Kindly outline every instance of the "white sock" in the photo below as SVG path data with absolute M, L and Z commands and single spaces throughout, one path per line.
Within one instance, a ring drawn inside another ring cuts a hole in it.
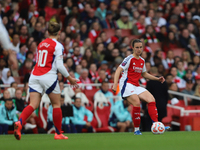
M 139 127 L 135 127 L 134 132 L 140 129 L 139 128 Z

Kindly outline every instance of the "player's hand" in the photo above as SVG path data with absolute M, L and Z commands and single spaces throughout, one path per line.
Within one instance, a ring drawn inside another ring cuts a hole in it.
M 90 121 L 89 123 L 88 121 L 86 124 L 87 127 L 90 127 L 91 125 Z
M 159 80 L 162 84 L 165 80 L 166 79 L 162 76 L 158 78 L 158 82 Z
M 71 77 L 68 79 L 70 83 L 73 87 L 78 88 L 79 86 L 77 83 L 79 80 L 75 78 L 71 78 Z
M 114 84 L 112 88 L 112 91 L 115 93 L 117 89 L 117 84 Z

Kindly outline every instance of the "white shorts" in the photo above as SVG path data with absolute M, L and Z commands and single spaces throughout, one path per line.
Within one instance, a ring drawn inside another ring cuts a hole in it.
M 144 88 L 139 86 L 135 86 L 135 85 L 128 83 L 124 83 L 126 84 L 120 84 L 121 95 L 123 99 L 124 98 L 125 98 L 131 95 L 136 94 L 138 95 L 146 91 L 148 91 Z
M 42 94 L 47 93 L 45 94 L 50 94 L 51 92 L 57 94 L 61 93 L 60 90 L 59 83 L 58 85 L 57 75 L 50 75 L 48 74 L 40 76 L 34 76 L 32 73 L 29 80 L 29 92 L 37 92 Z

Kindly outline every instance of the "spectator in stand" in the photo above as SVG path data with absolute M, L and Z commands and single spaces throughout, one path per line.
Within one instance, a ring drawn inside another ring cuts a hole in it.
M 77 5 L 73 5 L 72 8 L 72 10 L 70 14 L 66 16 L 65 21 L 64 19 L 64 24 L 65 28 L 69 23 L 70 25 L 70 18 L 77 18 L 75 19 L 79 22 L 81 18 L 80 17 L 80 13 L 78 11 L 78 6 Z
M 80 47 L 77 46 L 75 47 L 74 48 L 72 57 L 75 63 L 75 65 L 79 65 L 82 59 L 82 55 L 80 53 Z
M 8 99 L 4 102 L 6 103 L 0 106 L 0 127 L 1 127 L 0 129 L 2 129 L 2 131 L 0 131 L 0 134 L 8 134 L 8 130 L 11 129 L 9 130 L 14 130 L 14 123 L 18 121 L 16 114 L 16 109 L 13 105 L 12 99 Z
M 187 49 L 187 48 L 189 44 L 190 39 L 191 39 L 188 29 L 184 29 L 181 34 L 180 37 L 180 43 L 183 48 Z
M 11 93 L 7 90 L 4 90 L 3 93 L 3 95 L 0 99 L 0 106 L 4 104 L 6 103 L 4 102 L 8 99 L 11 99 L 10 94 Z
M 105 55 L 105 56 L 104 60 L 109 61 L 111 57 L 112 50 L 114 49 L 114 43 L 110 42 L 111 43 L 108 43 L 107 47 L 104 53 Z
M 138 20 L 133 27 L 132 31 L 133 35 L 143 35 L 145 32 L 145 15 L 140 15 L 138 19 Z
M 37 18 L 38 18 L 39 14 L 39 12 L 35 9 L 35 5 L 34 4 L 30 4 L 28 12 L 28 19 L 29 19 L 33 16 Z
M 54 7 L 53 9 L 54 1 L 55 0 L 48 0 L 46 5 L 44 9 L 45 13 L 45 20 L 48 21 L 52 18 L 51 17 L 57 14 L 57 11 Z
M 88 65 L 94 63 L 94 60 L 91 49 L 87 48 L 85 51 L 85 55 L 84 53 L 83 59 L 85 59 L 87 61 Z
M 145 43 L 145 44 L 158 43 L 159 41 L 156 36 L 155 32 L 152 25 L 147 25 L 146 28 L 146 32 L 143 36 Z
M 168 68 L 165 69 L 170 69 L 174 63 L 174 54 L 172 50 L 169 50 L 167 53 L 166 61 L 168 65 Z
M 147 17 L 145 19 L 145 24 L 147 25 L 151 25 L 151 21 L 155 16 L 155 10 L 151 9 L 150 8 L 147 12 Z
M 171 83 L 173 84 L 169 85 L 169 90 L 175 91 L 176 92 L 180 92 L 180 91 L 176 83 Z M 171 99 L 175 98 L 179 100 L 183 100 L 183 97 L 181 96 L 179 96 L 175 94 L 169 94 L 169 100 L 173 100 Z
M 166 26 L 167 22 L 165 18 L 163 18 L 163 12 L 162 8 L 158 8 L 158 9 L 156 13 L 156 17 L 158 21 L 158 27 L 165 26 Z
M 37 45 L 36 41 L 32 41 L 34 42 L 31 42 L 28 49 L 30 49 L 27 51 L 31 51 L 33 54 L 33 58 L 31 59 L 35 62 L 36 62 L 37 56 Z
M 165 78 L 166 82 L 168 86 L 169 89 L 170 86 L 173 82 L 173 76 L 171 74 L 167 74 Z
M 190 80 L 192 80 L 193 83 L 195 83 L 195 78 L 192 73 L 193 73 L 193 71 L 189 69 L 187 69 L 186 72 L 185 76 L 183 78 L 185 81 Z
M 80 63 L 82 67 L 82 68 L 86 69 L 90 68 L 89 67 L 86 59 L 82 59 Z
M 122 40 L 122 33 L 121 29 L 117 28 L 116 30 L 115 28 L 115 35 L 111 37 L 111 42 L 115 44 L 116 48 L 117 47 L 121 44 Z
M 105 60 L 104 59 L 101 63 L 101 65 L 98 70 L 105 70 L 107 78 L 110 79 L 111 75 L 110 77 L 110 71 L 108 62 Z
M 81 74 L 82 66 L 80 65 L 76 65 L 76 70 L 75 68 L 76 72 L 74 74 L 75 78 L 78 79 L 79 79 L 79 78 Z
M 103 29 L 114 29 L 118 28 L 116 21 L 113 19 L 113 15 L 112 11 L 109 10 L 108 12 L 107 10 L 106 17 L 104 20 L 102 20 Z
M 24 63 L 25 64 L 22 64 L 21 68 L 19 70 L 19 75 L 21 76 L 25 76 L 23 77 L 27 76 L 28 73 L 28 77 L 29 76 L 33 68 L 33 61 L 30 59 L 26 59 Z
M 167 31 L 166 26 L 161 26 L 159 29 L 157 26 L 156 28 L 158 28 L 158 32 L 156 34 L 157 37 L 160 42 L 163 42 L 168 36 L 168 35 Z M 156 29 L 155 28 L 154 26 L 155 31 Z M 160 32 L 159 30 L 160 29 Z
M 93 64 L 90 64 L 89 72 L 89 76 L 90 80 L 94 83 L 97 83 L 98 81 L 98 77 L 99 77 L 96 64 L 92 63 Z
M 194 96 L 196 96 L 200 97 L 200 85 L 198 85 L 195 87 L 195 91 Z M 200 105 L 200 104 L 199 100 L 192 100 L 191 105 Z
M 14 29 L 16 33 L 19 33 L 20 32 L 20 28 L 22 24 L 23 26 L 23 21 L 21 17 L 20 17 L 16 20 L 15 25 L 15 29 Z
M 115 103 L 112 97 L 113 97 L 113 93 L 109 91 L 109 82 L 107 81 L 103 81 L 101 84 L 100 90 L 96 91 L 99 92 L 100 92 L 104 94 L 107 99 L 108 99 L 111 104 L 111 110 L 113 108 Z
M 82 129 L 85 128 L 86 128 L 88 132 L 93 132 L 93 129 L 91 125 L 91 121 L 93 120 L 93 116 L 92 112 L 88 110 L 83 106 L 81 106 L 81 98 L 77 97 L 76 97 L 74 102 L 73 111 L 74 116 L 72 120 L 72 122 L 75 126 L 78 133 L 82 133 Z M 84 121 L 84 116 L 86 115 L 87 117 L 87 121 Z
M 105 55 L 103 54 L 104 48 L 104 44 L 103 43 L 99 43 L 98 45 L 97 43 L 96 51 L 93 51 L 93 57 L 95 60 L 96 62 L 97 60 L 97 66 L 101 64 L 100 63 L 104 60 Z
M 80 24 L 80 31 L 81 41 L 85 41 L 87 39 L 88 35 L 88 31 L 86 23 L 85 24 L 84 22 Z
M 181 62 L 180 60 L 177 64 L 177 76 L 183 79 L 183 76 L 185 76 L 186 72 L 184 68 L 182 60 Z
M 26 25 L 21 25 L 20 28 L 20 43 L 26 44 L 26 42 L 28 38 L 28 29 Z
M 171 32 L 171 30 L 168 34 L 167 39 L 164 40 L 162 44 L 162 48 L 165 53 L 167 53 L 169 50 L 180 47 L 180 45 L 178 41 L 176 39 L 174 32 Z
M 2 71 L 2 76 L 1 81 L 2 79 L 3 84 L 12 84 L 10 83 L 15 82 L 14 78 L 11 76 L 11 72 L 9 68 L 4 68 Z
M 129 21 L 129 16 L 130 16 L 128 12 L 126 10 L 122 9 L 120 13 L 120 17 L 121 15 L 120 19 L 117 20 L 117 24 L 120 29 L 132 29 L 132 22 Z
M 88 36 L 91 40 L 92 43 L 94 43 L 96 39 L 99 35 L 101 31 L 101 28 L 99 23 L 98 22 L 94 22 L 91 26 L 91 29 L 88 35 Z
M 186 82 L 186 88 L 182 91 L 180 92 L 182 93 L 190 95 L 194 95 L 194 91 L 192 90 L 194 85 L 193 81 L 191 79 L 187 79 Z M 191 102 L 191 99 L 190 100 Z
M 98 7 L 95 12 L 95 16 L 99 18 L 100 20 L 104 20 L 106 17 L 106 12 L 107 12 L 106 8 L 107 6 L 104 1 L 102 1 L 99 3 L 99 7 Z
M 199 68 L 200 60 L 199 56 L 195 55 L 192 59 L 192 62 L 194 63 L 194 67 L 196 70 L 198 66 Z
M 197 44 L 195 39 L 193 38 L 192 37 L 189 41 L 189 43 L 187 47 L 187 51 L 191 54 L 190 55 L 192 59 L 195 55 L 200 56 L 200 50 L 198 44 Z
M 35 29 L 32 34 L 32 35 L 34 39 L 37 43 L 42 42 L 40 41 L 44 38 L 44 34 L 42 32 L 42 27 L 40 22 L 37 22 L 35 25 Z
M 111 9 L 113 16 L 114 21 L 115 20 L 119 19 L 120 15 L 119 17 L 119 7 L 118 9 L 119 5 L 119 1 L 113 0 L 112 0 L 110 4 L 110 11 Z
M 182 55 L 181 59 L 182 58 L 184 69 L 188 69 L 188 63 L 192 62 L 191 61 L 190 53 L 187 51 L 183 51 Z
M 177 68 L 176 67 L 172 67 L 170 71 L 171 75 L 172 73 L 173 78 L 173 82 L 177 84 L 178 88 L 183 89 L 185 88 L 186 84 L 184 80 L 177 76 Z
M 19 51 L 20 42 L 19 35 L 18 34 L 14 34 L 12 40 L 13 38 L 12 45 L 13 48 L 11 49 L 13 50 L 17 53 L 19 53 L 20 49 Z
M 17 53 L 17 59 L 20 64 L 23 64 L 26 58 L 26 53 L 27 49 L 26 45 L 21 43 L 19 47 L 20 49 L 19 53 Z
M 132 120 L 129 107 L 130 103 L 125 99 L 123 100 L 116 101 L 114 106 L 111 110 L 109 122 L 109 125 L 115 128 L 119 129 L 119 132 L 125 132 L 127 128 L 133 128 Z
M 83 20 L 87 25 L 88 29 L 89 29 L 91 25 L 95 22 L 100 22 L 99 18 L 95 16 L 95 12 L 94 9 L 90 9 L 88 12 L 88 16 L 86 18 L 82 18 L 82 22 Z
M 85 3 L 84 8 L 84 10 L 80 13 L 82 14 L 80 14 L 82 19 L 87 17 L 88 16 L 88 12 L 91 10 L 91 6 L 90 3 Z
M 74 58 L 68 57 L 65 62 L 67 70 L 69 71 L 70 70 L 75 70 L 75 65 L 73 59 Z
M 81 83 L 86 84 L 90 84 L 91 82 L 91 81 L 88 76 L 89 74 L 88 69 L 82 69 L 81 72 L 81 74 L 79 78 L 81 82 Z M 91 90 L 92 88 L 92 86 L 86 86 L 87 91 L 88 90 Z
M 104 81 L 109 81 L 109 80 L 106 75 L 106 71 L 104 70 L 99 70 L 98 73 L 99 74 L 98 83 L 102 83 Z
M 115 48 L 116 49 L 113 49 L 111 53 L 111 57 L 109 61 L 110 63 L 114 62 L 114 60 L 118 57 L 120 57 L 120 54 L 119 49 Z
M 199 39 L 199 30 L 197 29 L 195 29 L 195 27 L 193 23 L 189 23 L 187 26 L 187 28 L 190 34 L 190 37 L 196 39 L 196 41 L 198 37 Z

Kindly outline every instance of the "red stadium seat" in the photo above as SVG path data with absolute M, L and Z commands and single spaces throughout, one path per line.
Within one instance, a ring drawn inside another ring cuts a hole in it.
M 149 43 L 148 45 L 152 50 L 153 53 L 157 50 L 161 49 L 161 43 L 150 43 L 152 44 Z
M 132 30 L 130 29 L 122 29 L 122 37 L 129 36 L 133 35 L 132 34 Z
M 104 29 L 103 30 L 106 34 L 108 39 L 109 38 L 110 38 L 115 35 L 115 29 Z
M 84 92 L 87 97 L 89 101 L 93 101 L 94 94 L 100 89 L 93 88 L 92 90 L 86 90 L 86 88 Z
M 174 52 L 174 56 L 180 56 L 181 57 L 184 50 L 185 52 L 185 49 L 183 48 L 176 48 L 174 49 L 170 49 Z
M 88 101 L 90 102 L 87 104 L 85 104 L 86 109 L 90 110 L 92 113 L 94 106 L 92 101 Z
M 94 109 L 94 115 L 97 122 L 97 124 L 96 129 L 95 127 L 96 132 L 114 132 L 115 130 L 114 128 L 108 125 L 109 118 L 111 105 L 110 102 L 106 103 L 102 102 L 95 102 Z

